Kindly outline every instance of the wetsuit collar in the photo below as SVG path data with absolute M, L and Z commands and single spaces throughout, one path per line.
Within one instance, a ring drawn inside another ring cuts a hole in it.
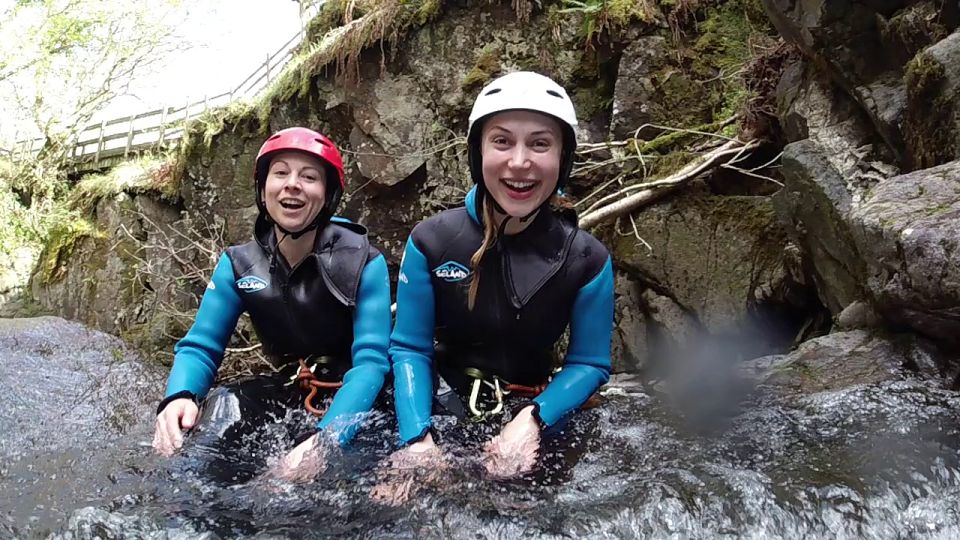
M 473 221 L 479 225 L 483 225 L 477 213 L 477 193 L 478 187 L 474 185 L 467 194 L 465 198 L 465 206 L 469 216 Z

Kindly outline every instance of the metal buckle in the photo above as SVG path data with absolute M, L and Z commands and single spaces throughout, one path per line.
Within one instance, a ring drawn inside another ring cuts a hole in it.
M 475 378 L 471 386 L 471 391 L 468 405 L 470 410 L 474 415 L 474 419 L 481 420 L 497 414 L 503 410 L 504 405 L 503 398 L 504 394 L 500 386 L 500 380 L 494 375 L 492 384 L 481 378 Z M 482 383 L 486 384 L 494 390 L 494 394 L 497 400 L 497 404 L 493 409 L 485 411 L 480 409 L 478 402 L 480 388 Z

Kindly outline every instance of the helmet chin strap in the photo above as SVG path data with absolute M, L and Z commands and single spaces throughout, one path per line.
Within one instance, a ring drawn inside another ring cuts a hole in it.
M 521 224 L 525 223 L 535 216 L 539 211 L 549 204 L 549 197 L 541 204 L 526 215 L 519 217 L 513 216 L 506 212 L 493 196 L 489 192 L 482 183 L 478 185 L 478 191 L 481 191 L 485 199 L 492 203 L 495 211 L 500 214 L 505 216 L 498 230 L 499 235 L 502 235 L 510 218 L 516 218 Z
M 317 229 L 324 217 L 324 210 L 322 210 L 313 221 L 313 222 L 301 230 L 294 232 L 288 230 L 275 221 L 266 211 L 265 218 L 284 235 L 277 241 L 276 246 L 271 256 L 269 271 L 271 275 L 275 273 L 278 262 L 278 257 L 280 244 L 289 237 L 293 240 L 296 240 L 312 230 Z
M 284 235 L 285 239 L 288 235 L 291 239 L 296 240 L 305 234 L 319 227 L 320 215 L 318 214 L 317 218 L 309 225 L 299 231 L 294 232 L 286 229 L 270 218 L 276 228 L 277 227 Z

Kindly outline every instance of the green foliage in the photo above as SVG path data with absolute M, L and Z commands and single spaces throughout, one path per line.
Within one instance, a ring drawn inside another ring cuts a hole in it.
M 657 19 L 659 11 L 653 0 L 562 0 L 562 7 L 555 12 L 561 14 L 576 14 L 581 16 L 581 23 L 580 34 L 588 44 L 606 32 L 618 32 L 635 21 L 650 23 Z
M 719 6 L 708 8 L 705 13 L 706 18 L 700 26 L 701 34 L 694 46 L 694 50 L 703 57 L 704 61 L 722 70 L 736 69 L 744 64 L 751 56 L 751 39 L 758 34 L 765 35 L 772 31 L 760 5 L 753 0 L 730 0 Z
M 742 112 L 745 106 L 752 96 L 742 76 L 744 70 L 762 49 L 772 49 L 776 33 L 769 23 L 758 0 L 729 0 L 721 5 L 706 7 L 700 15 L 704 20 L 698 25 L 699 34 L 685 55 L 690 59 L 685 74 L 674 74 L 675 79 L 664 87 L 666 109 L 678 111 L 693 110 L 698 108 L 710 111 L 709 116 L 696 115 L 674 124 L 686 127 L 693 126 L 705 121 L 712 123 L 722 121 Z M 725 127 L 721 134 L 734 136 L 739 128 L 735 123 Z
M 148 69 L 167 52 L 181 47 L 173 35 L 178 0 L 161 0 L 157 2 L 104 2 L 97 0 L 35 0 L 16 2 L 6 13 L 0 29 L 0 109 L 8 134 L 15 125 L 21 137 L 26 133 L 47 139 L 42 154 L 53 166 L 62 163 L 79 133 L 108 102 L 123 92 L 134 77 Z
M 14 192 L 6 185 L 0 183 L 0 215 L 5 216 L 0 222 L 0 259 L 7 261 L 13 261 L 17 249 L 21 247 L 36 244 L 39 240 L 38 229 L 37 225 L 28 213 L 28 208 L 24 207 Z

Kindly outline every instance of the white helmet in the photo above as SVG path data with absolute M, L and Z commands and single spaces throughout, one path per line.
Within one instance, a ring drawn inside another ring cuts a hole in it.
M 483 186 L 482 167 L 482 160 L 480 156 L 480 134 L 484 120 L 493 114 L 513 110 L 527 110 L 545 114 L 558 119 L 563 129 L 563 149 L 558 187 L 562 187 L 570 173 L 573 162 L 573 154 L 576 147 L 576 131 L 578 123 L 574 106 L 565 89 L 549 78 L 535 72 L 521 71 L 501 76 L 488 84 L 481 90 L 470 112 L 467 139 L 468 137 L 469 162 L 472 178 L 479 185 Z

